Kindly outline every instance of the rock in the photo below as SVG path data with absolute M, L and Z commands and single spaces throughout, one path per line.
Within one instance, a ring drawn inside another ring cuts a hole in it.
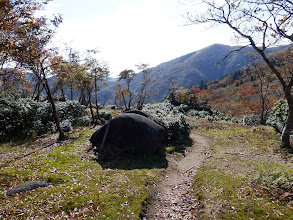
M 148 114 L 142 111 L 138 110 L 131 110 L 124 112 L 127 113 L 131 113 L 138 114 L 151 119 L 155 122 L 161 126 L 163 126 L 162 122 L 160 122 L 160 121 L 153 118 Z
M 125 112 L 126 113 L 132 113 L 141 115 L 145 117 L 150 118 L 150 117 L 151 116 L 146 113 L 139 110 L 130 110 Z
M 166 144 L 166 135 L 165 128 L 161 126 L 155 122 L 146 117 L 139 114 L 133 113 L 128 113 L 117 116 L 110 121 L 110 125 L 104 148 L 108 151 L 112 153 L 116 152 L 121 153 L 135 153 L 139 152 L 148 153 L 155 153 Z M 94 133 L 89 141 L 97 148 L 93 149 L 97 152 L 100 152 L 100 148 L 108 123 Z
M 52 184 L 42 181 L 28 181 L 14 187 L 6 191 L 6 195 L 9 196 L 11 196 L 18 193 L 21 193 L 29 191 L 36 189 L 40 187 L 47 187 Z

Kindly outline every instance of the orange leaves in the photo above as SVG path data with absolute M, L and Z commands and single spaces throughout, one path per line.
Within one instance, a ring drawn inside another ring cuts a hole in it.
M 244 90 L 240 90 L 238 93 L 239 96 L 241 97 L 245 97 L 254 95 L 256 92 L 256 90 L 254 89 L 248 89 Z
M 230 113 L 233 115 L 241 115 L 241 116 L 254 114 L 258 114 L 260 108 L 260 104 L 259 103 L 251 102 L 247 100 L 242 100 L 235 104 L 231 104 L 231 108 Z
M 194 94 L 196 95 L 200 95 L 207 96 L 208 94 L 208 93 L 204 91 L 199 89 L 200 88 L 193 88 L 191 89 Z

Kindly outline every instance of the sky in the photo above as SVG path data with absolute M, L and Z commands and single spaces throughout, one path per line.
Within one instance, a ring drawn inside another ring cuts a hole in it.
M 231 37 L 232 33 L 229 29 L 221 26 L 209 29 L 202 25 L 185 25 L 188 20 L 184 17 L 188 12 L 201 11 L 200 5 L 193 6 L 184 4 L 177 0 L 68 0 L 53 0 L 46 8 L 46 13 L 51 14 L 61 14 L 63 18 L 63 22 L 58 29 L 53 44 L 60 45 L 66 44 L 73 48 L 82 52 L 88 49 L 98 48 L 100 52 L 96 58 L 101 61 L 107 62 L 110 69 L 110 75 L 113 77 L 117 76 L 120 72 L 126 69 L 135 69 L 135 64 L 144 63 L 148 64 L 152 67 L 192 52 L 196 51 L 212 44 L 218 43 L 232 45 Z

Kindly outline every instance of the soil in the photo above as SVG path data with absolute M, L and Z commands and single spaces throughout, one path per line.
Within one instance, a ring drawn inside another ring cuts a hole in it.
M 196 202 L 192 195 L 192 190 L 193 180 L 198 168 L 204 164 L 210 153 L 210 147 L 207 139 L 193 132 L 190 137 L 192 138 L 193 144 L 191 148 L 189 148 L 184 157 L 179 159 L 171 156 L 167 159 L 169 165 L 158 183 L 153 197 L 149 205 L 145 219 L 177 219 L 175 220 L 184 219 L 196 219 L 193 213 L 196 206 Z

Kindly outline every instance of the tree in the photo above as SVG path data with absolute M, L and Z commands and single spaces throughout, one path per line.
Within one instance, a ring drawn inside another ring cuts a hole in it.
M 207 89 L 207 85 L 206 82 L 205 82 L 202 80 L 201 80 L 199 88 L 201 89 L 199 90 L 206 90 Z
M 52 93 L 53 94 L 57 93 L 58 89 L 59 90 L 61 91 L 62 101 L 64 101 L 66 100 L 65 89 L 66 82 L 68 78 L 67 72 L 67 68 L 66 61 L 61 56 L 60 57 L 56 57 L 52 58 L 55 59 L 54 61 L 57 65 L 52 66 L 52 73 L 56 76 L 56 80 L 54 83 L 54 87 Z
M 123 87 L 122 86 L 121 84 L 117 83 L 116 82 L 117 87 L 115 91 L 114 90 L 115 97 L 114 101 L 117 106 L 122 109 L 126 109 L 124 110 L 130 109 L 130 107 L 129 109 L 127 103 L 126 99 L 128 95 L 129 97 L 129 90 L 127 88 Z
M 85 60 L 85 64 L 87 68 L 89 73 L 93 78 L 92 83 L 93 83 L 95 98 L 95 102 L 98 119 L 100 117 L 99 114 L 98 95 L 98 81 L 100 82 L 104 81 L 107 76 L 108 78 L 109 73 L 109 69 L 107 65 L 100 62 L 92 55 L 95 55 L 99 51 L 95 49 L 93 50 L 88 50 L 86 56 Z M 96 124 L 95 117 L 93 117 L 93 123 Z M 90 105 L 91 107 L 91 100 L 89 96 Z M 88 95 L 91 96 L 91 94 Z
M 120 97 L 122 97 L 122 101 L 124 102 L 125 110 L 129 110 L 131 107 L 131 103 L 134 97 L 130 89 L 130 84 L 133 79 L 136 75 L 136 73 L 131 69 L 125 69 L 124 71 L 120 72 L 118 79 L 118 81 L 124 80 L 126 83 L 127 87 L 125 88 L 124 88 L 119 84 L 117 84 L 117 92 L 120 92 Z
M 283 41 L 293 42 L 292 23 L 292 14 L 293 2 L 290 0 L 225 0 L 221 1 L 205 0 L 199 0 L 206 8 L 205 13 L 192 15 L 188 14 L 189 21 L 193 24 L 209 24 L 212 26 L 222 24 L 226 25 L 234 31 L 236 38 L 247 41 L 247 45 L 242 47 L 243 48 L 249 45 L 259 54 L 271 70 L 276 76 L 282 85 L 284 96 L 288 102 L 289 108 L 288 115 L 281 137 L 281 146 L 284 147 L 290 148 L 290 135 L 293 125 L 293 96 L 291 92 L 293 84 L 293 73 L 286 79 L 279 69 L 275 66 L 273 61 L 269 59 L 269 58 L 265 52 L 267 48 Z
M 47 75 L 53 73 L 52 69 L 54 69 L 51 67 L 58 65 L 58 60 L 54 54 L 56 51 L 41 49 L 42 52 L 36 56 L 32 56 L 31 57 L 29 53 L 27 57 L 28 59 L 27 61 L 26 59 L 22 60 L 22 66 L 24 66 L 28 69 L 32 71 L 34 75 L 38 78 L 39 81 L 43 86 L 46 92 L 48 99 L 51 104 L 52 108 L 53 116 L 59 135 L 58 140 L 62 141 L 66 138 L 65 134 L 61 126 L 60 127 L 60 122 L 58 116 L 54 99 L 53 98 L 49 84 L 47 79 Z
M 35 0 L 27 0 L 19 1 L 5 0 L 1 0 L 0 3 L 0 78 L 0 84 L 2 84 L 4 90 L 9 89 L 2 95 L 7 96 L 7 92 L 11 94 L 12 88 L 18 90 L 16 89 L 20 87 L 17 85 L 21 82 L 23 90 L 23 95 L 25 95 L 24 89 L 29 87 L 24 76 L 25 72 L 19 70 L 20 65 L 15 61 L 15 57 L 21 54 L 20 48 L 21 48 L 24 42 L 28 42 L 27 40 L 31 38 L 33 39 L 35 35 L 42 31 L 45 21 L 45 17 L 39 17 L 37 18 L 34 16 L 35 12 L 43 8 L 44 5 L 50 1 L 48 0 L 39 1 Z
M 139 91 L 137 95 L 137 109 L 141 110 L 146 99 L 152 96 L 154 93 L 149 92 L 147 89 L 148 84 L 152 81 L 151 74 L 152 70 L 149 68 L 147 67 L 150 65 L 146 64 L 137 64 L 136 67 L 140 70 L 142 71 L 142 79 L 140 83 L 141 86 Z
M 59 135 L 59 140 L 63 140 L 65 136 L 64 132 L 60 125 L 55 105 L 47 79 L 47 75 L 52 71 L 52 66 L 56 65 L 54 58 L 56 55 L 56 50 L 52 49 L 46 49 L 55 32 L 55 30 L 62 21 L 61 16 L 55 16 L 53 19 L 49 20 L 45 17 L 35 17 L 34 13 L 42 8 L 49 1 L 38 1 L 32 0 L 14 1 L 2 0 L 0 9 L 1 23 L 0 47 L 1 61 L 1 67 L 3 70 L 4 63 L 15 65 L 15 68 L 22 68 L 25 70 L 30 70 L 37 78 L 41 83 L 46 91 L 49 101 L 52 105 L 53 115 Z
M 258 57 L 256 53 L 249 53 L 248 56 L 249 62 L 250 60 L 251 68 L 247 71 L 251 74 L 251 78 L 254 74 L 256 76 L 257 82 L 258 87 L 257 92 L 259 98 L 260 110 L 259 109 L 260 123 L 261 125 L 265 125 L 267 117 L 268 117 L 269 111 L 272 107 L 272 99 L 270 98 L 272 95 L 271 85 L 275 78 L 268 67 L 264 62 L 263 64 L 263 60 Z
M 29 84 L 27 79 L 25 78 L 23 73 L 21 70 L 13 69 L 2 69 L 4 70 L 0 70 L 0 96 L 9 99 L 15 99 L 21 97 L 26 97 L 27 91 L 27 90 L 31 90 L 31 88 Z

